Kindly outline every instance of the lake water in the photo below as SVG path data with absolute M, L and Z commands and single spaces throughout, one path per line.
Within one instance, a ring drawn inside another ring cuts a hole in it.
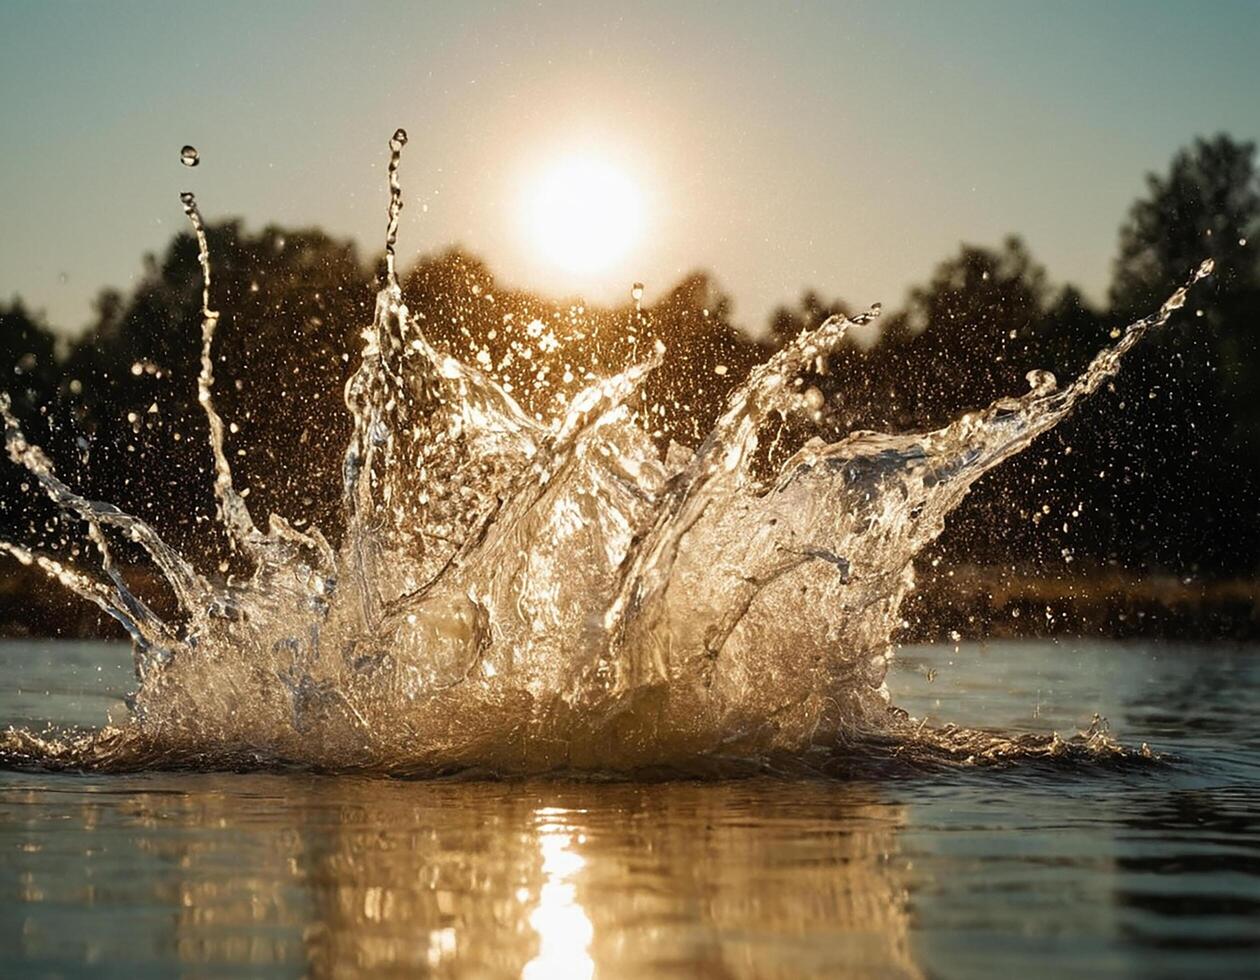
M 889 772 L 883 779 L 749 779 L 714 782 L 412 781 L 290 774 L 150 773 L 111 776 L 0 772 L 0 976 L 319 976 L 398 975 L 571 977 L 706 976 L 1236 976 L 1256 973 L 1260 942 L 1260 649 L 1066 641 L 906 648 L 889 679 L 896 701 L 916 716 L 974 725 L 1072 734 L 1101 712 L 1120 740 L 1165 754 L 1161 762 L 1126 766 L 1032 763 L 1001 769 Z M 130 649 L 107 644 L 0 643 L 0 723 L 101 723 L 129 684 Z

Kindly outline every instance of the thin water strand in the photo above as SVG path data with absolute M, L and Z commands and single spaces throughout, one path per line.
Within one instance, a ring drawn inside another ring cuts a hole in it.
M 390 155 L 388 166 L 388 182 L 390 197 L 387 213 L 388 217 L 385 245 L 388 284 L 396 288 L 398 284 L 395 263 L 399 216 L 404 205 L 398 171 L 403 147 L 409 142 L 406 130 L 400 127 L 394 133 L 389 143 Z
M 234 488 L 231 466 L 224 449 L 225 427 L 214 405 L 212 391 L 214 386 L 213 341 L 220 314 L 210 307 L 212 275 L 209 247 L 204 224 L 193 192 L 183 192 L 180 201 L 194 230 L 199 249 L 198 257 L 202 278 L 202 339 L 199 374 L 197 383 L 198 399 L 209 424 L 210 444 L 215 467 L 214 490 L 220 519 L 226 531 L 231 548 L 244 547 L 247 552 L 256 552 L 258 533 L 244 500 Z

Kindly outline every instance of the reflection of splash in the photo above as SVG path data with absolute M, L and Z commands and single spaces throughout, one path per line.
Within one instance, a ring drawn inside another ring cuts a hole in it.
M 504 786 L 477 784 L 446 786 L 365 784 L 353 806 L 340 805 L 346 824 L 303 829 L 303 876 L 310 881 L 317 925 L 309 927 L 311 960 L 323 974 L 341 975 L 407 964 L 445 975 L 552 977 L 633 977 L 665 971 L 694 976 L 764 977 L 836 974 L 918 978 L 909 943 L 905 861 L 900 858 L 897 834 L 904 823 L 904 808 L 883 803 L 870 788 L 851 784 L 741 782 L 712 784 Z
M 588 952 L 593 933 L 591 920 L 577 901 L 574 878 L 587 863 L 575 850 L 572 828 L 560 820 L 566 811 L 556 808 L 543 808 L 538 811 L 539 850 L 542 856 L 542 872 L 546 879 L 539 892 L 538 903 L 528 920 L 539 936 L 539 954 L 522 969 L 522 980 L 549 980 L 556 977 L 579 979 L 592 977 L 595 964 Z
M 115 780 L 108 793 L 63 791 L 46 797 L 40 808 L 10 807 L 0 788 L 0 838 L 19 887 L 11 889 L 29 926 L 19 951 L 26 958 L 61 955 L 54 935 L 68 911 L 80 911 L 77 941 L 117 957 L 138 946 L 192 974 L 256 974 L 267 968 L 319 977 L 378 975 L 634 977 L 668 972 L 689 976 L 756 977 L 834 975 L 918 977 L 908 942 L 907 868 L 898 843 L 905 809 L 882 801 L 876 789 L 853 783 L 747 781 L 642 785 L 427 783 L 243 775 L 209 789 L 194 778 L 151 775 L 138 782 Z M 25 840 L 39 841 L 59 858 L 22 850 Z M 118 867 L 127 867 L 125 880 L 101 892 L 96 881 L 118 882 Z

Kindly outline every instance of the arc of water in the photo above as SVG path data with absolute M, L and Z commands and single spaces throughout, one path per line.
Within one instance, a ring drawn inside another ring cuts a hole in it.
M 1204 260 L 1155 313 L 1129 324 L 1115 343 L 1099 351 L 1080 375 L 1067 387 L 1055 390 L 1052 379 L 1043 372 L 1031 372 L 1028 378 L 1033 388 L 1020 399 L 999 399 L 981 412 L 965 415 L 942 428 L 921 436 L 920 440 L 929 454 L 944 446 L 963 446 L 971 451 L 967 463 L 986 470 L 1020 451 L 1039 435 L 1052 428 L 1119 371 L 1122 358 L 1151 330 L 1161 328 L 1185 303 L 1191 287 L 1214 272 L 1214 260 Z M 978 445 L 976 436 L 991 434 L 994 427 L 1003 425 L 1010 429 L 1005 439 L 986 438 Z M 790 460 L 782 472 L 787 475 L 794 466 Z M 956 450 L 952 455 L 957 466 L 960 455 Z
M 234 487 L 231 467 L 224 450 L 224 425 L 215 407 L 212 392 L 215 383 L 212 355 L 213 340 L 220 314 L 210 308 L 211 278 L 212 274 L 208 243 L 203 220 L 193 192 L 183 192 L 181 202 L 194 230 L 199 248 L 198 258 L 202 275 L 202 342 L 198 382 L 198 400 L 207 418 L 210 431 L 210 443 L 215 467 L 214 490 L 220 518 L 228 534 L 229 542 L 234 551 L 239 546 L 251 554 L 256 553 L 261 535 L 252 520 L 244 500 Z
M 625 655 L 631 649 L 652 651 L 652 644 L 625 643 L 628 630 L 651 630 L 652 621 L 638 622 L 638 617 L 666 587 L 683 538 L 708 507 L 714 486 L 730 491 L 738 489 L 744 463 L 755 446 L 759 427 L 789 377 L 840 342 L 850 321 L 833 317 L 814 331 L 803 332 L 796 341 L 754 371 L 732 401 L 691 464 L 686 475 L 625 568 L 621 587 L 606 616 L 606 624 L 614 630 L 609 654 L 615 708 L 621 694 L 667 678 L 667 667 L 650 653 L 637 657 Z M 940 482 L 963 470 L 970 475 L 958 492 L 988 469 L 1015 454 L 1052 427 L 1118 371 L 1121 359 L 1150 330 L 1162 326 L 1185 302 L 1192 285 L 1213 272 L 1213 262 L 1206 259 L 1154 314 L 1130 324 L 1116 343 L 1100 351 L 1079 378 L 1065 389 L 1056 392 L 1039 373 L 1033 377 L 1033 391 L 1021 399 L 1000 399 L 981 413 L 972 413 L 939 430 L 899 440 L 917 444 Z M 846 455 L 864 439 L 854 436 L 830 447 L 802 450 L 782 467 L 778 488 L 822 455 Z M 880 312 L 876 306 L 854 322 L 867 322 Z M 995 427 L 1008 429 L 1002 438 L 994 438 Z
M 353 425 L 342 463 L 343 505 L 352 558 L 352 573 L 357 582 L 366 621 L 375 622 L 381 617 L 381 597 L 367 570 L 368 551 L 375 547 L 365 523 L 372 519 L 372 482 L 378 442 L 385 445 L 393 437 L 383 417 L 391 395 L 386 386 L 391 385 L 400 393 L 404 385 L 390 361 L 391 354 L 401 354 L 408 315 L 396 274 L 396 246 L 399 218 L 403 205 L 399 168 L 402 150 L 408 139 L 405 129 L 398 128 L 389 141 L 387 222 L 385 239 L 386 285 L 378 294 L 372 324 L 361 333 L 364 342 L 357 370 L 346 380 L 343 397 Z
M 5 444 L 10 458 L 31 473 L 51 500 L 59 506 L 76 514 L 87 523 L 90 535 L 102 555 L 107 574 L 126 592 L 113 565 L 101 526 L 105 525 L 117 528 L 142 547 L 159 567 L 171 586 L 179 603 L 190 612 L 197 610 L 213 591 L 207 582 L 143 520 L 131 516 L 108 503 L 88 500 L 72 490 L 56 476 L 52 463 L 41 449 L 27 440 L 12 412 L 8 395 L 0 392 L 0 415 L 5 425 Z
M 381 423 L 379 416 L 386 400 L 379 381 L 382 376 L 401 386 L 401 379 L 396 377 L 387 356 L 391 347 L 400 348 L 408 314 L 402 299 L 396 273 L 395 256 L 399 217 L 403 204 L 399 170 L 402 150 L 408 139 L 405 129 L 398 128 L 389 141 L 388 182 L 389 198 L 385 243 L 387 274 L 386 286 L 378 295 L 372 325 L 363 331 L 364 346 L 361 353 L 359 367 L 345 383 L 344 399 L 355 426 L 343 462 L 343 489 L 347 520 L 353 521 L 356 510 L 366 515 L 367 500 L 362 498 L 360 479 L 365 472 L 369 473 L 375 453 L 373 432 Z
M 868 324 L 881 314 L 879 304 L 856 317 L 832 316 L 812 330 L 806 330 L 752 371 L 746 382 L 732 394 L 724 412 L 659 511 L 653 525 L 623 566 L 620 589 L 605 615 L 605 623 L 615 630 L 610 647 L 610 661 L 615 667 L 614 694 L 623 693 L 646 682 L 665 680 L 666 666 L 658 661 L 643 663 L 627 657 L 626 630 L 633 625 L 634 614 L 648 605 L 651 596 L 660 592 L 667 583 L 684 536 L 702 516 L 717 488 L 735 490 L 743 477 L 745 463 L 755 450 L 762 422 L 777 405 L 784 385 L 818 358 L 834 351 L 844 340 L 850 326 Z
M 121 598 L 123 594 L 128 594 L 125 589 L 113 589 L 86 573 L 45 555 L 41 555 L 22 545 L 0 539 L 0 550 L 8 554 L 22 564 L 36 567 L 70 591 L 95 604 L 124 627 L 140 651 L 144 651 L 169 639 L 161 629 L 156 619 L 147 619 L 141 612 L 143 604 L 133 607 Z
M 198 400 L 207 418 L 215 469 L 214 490 L 219 517 L 227 532 L 230 546 L 245 551 L 261 569 L 269 552 L 284 543 L 312 551 L 325 566 L 332 563 L 332 551 L 321 536 L 302 534 L 277 515 L 272 514 L 268 534 L 261 532 L 253 521 L 243 496 L 235 488 L 231 466 L 224 449 L 225 427 L 214 403 L 213 392 L 215 381 L 213 362 L 213 343 L 220 315 L 210 307 L 212 268 L 204 222 L 193 192 L 183 192 L 181 202 L 194 230 L 199 248 L 198 259 L 202 275 L 202 342 L 198 380 Z

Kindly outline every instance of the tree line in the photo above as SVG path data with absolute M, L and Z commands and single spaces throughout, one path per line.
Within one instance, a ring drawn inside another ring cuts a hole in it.
M 1217 272 L 1167 328 L 1132 352 L 1115 382 L 1038 445 L 980 482 L 929 556 L 1008 566 L 1033 561 L 1062 572 L 1108 564 L 1209 578 L 1254 574 L 1260 564 L 1260 188 L 1252 144 L 1221 135 L 1183 148 L 1163 174 L 1152 174 L 1123 225 L 1106 305 L 1095 306 L 1072 286 L 1055 286 L 1018 236 L 992 246 L 963 245 L 872 332 L 856 337 L 807 379 L 826 399 L 816 426 L 785 420 L 783 447 L 813 434 L 835 439 L 854 429 L 904 430 L 941 424 L 962 411 L 1023 390 L 1027 371 L 1040 367 L 1069 382 L 1120 326 L 1155 309 L 1203 258 L 1215 258 Z M 0 375 L 28 434 L 48 450 L 64 479 L 88 497 L 112 501 L 150 520 L 177 548 L 230 565 L 231 557 L 215 528 L 205 421 L 196 402 L 201 291 L 196 242 L 179 233 L 160 256 L 149 256 L 131 292 L 104 291 L 87 332 L 67 344 L 18 299 L 0 305 Z M 258 519 L 273 511 L 333 533 L 340 524 L 340 465 L 349 427 L 341 390 L 357 359 L 380 279 L 379 262 L 365 261 L 354 244 L 316 229 L 249 228 L 228 220 L 209 227 L 219 321 L 215 398 L 229 427 L 227 450 Z M 643 422 L 664 448 L 671 440 L 694 447 L 707 432 L 731 388 L 784 341 L 848 306 L 811 290 L 776 311 L 758 340 L 734 321 L 731 300 L 708 272 L 694 272 L 649 306 L 600 307 L 503 288 L 483 261 L 454 247 L 420 260 L 403 278 L 404 295 L 431 341 L 496 376 L 532 414 L 548 419 L 588 380 L 640 360 L 661 340 L 668 351 L 638 407 Z M 17 466 L 0 470 L 0 534 L 59 552 L 78 539 Z

